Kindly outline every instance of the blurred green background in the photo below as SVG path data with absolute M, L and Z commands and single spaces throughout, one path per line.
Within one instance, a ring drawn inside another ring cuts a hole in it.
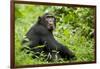
M 94 14 L 94 8 L 79 7 L 75 7 L 59 6 L 55 6 L 39 5 L 22 4 L 15 4 L 15 62 L 17 66 L 20 65 L 38 64 L 57 63 L 65 63 L 65 62 L 69 63 L 70 61 L 51 62 L 46 62 L 48 61 L 44 60 L 43 59 L 43 54 L 41 54 L 42 56 L 40 57 L 35 58 L 37 59 L 32 59 L 32 53 L 28 54 L 27 54 L 24 52 L 20 51 L 21 47 L 22 47 L 21 42 L 27 32 L 31 27 L 31 26 L 35 24 L 39 16 L 41 16 L 45 13 L 48 12 L 52 12 L 55 16 L 57 19 L 57 26 L 55 31 L 54 29 L 54 35 L 55 39 L 61 43 L 66 46 L 76 54 L 77 59 L 70 62 L 90 62 L 95 60 L 94 47 L 94 34 L 93 36 L 94 30 L 94 19 L 95 21 Z

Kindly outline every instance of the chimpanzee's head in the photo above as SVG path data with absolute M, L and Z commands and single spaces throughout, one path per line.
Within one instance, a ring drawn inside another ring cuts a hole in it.
M 45 26 L 49 31 L 53 31 L 55 29 L 56 25 L 56 19 L 53 15 L 49 13 L 45 13 L 43 16 L 39 17 L 39 23 Z

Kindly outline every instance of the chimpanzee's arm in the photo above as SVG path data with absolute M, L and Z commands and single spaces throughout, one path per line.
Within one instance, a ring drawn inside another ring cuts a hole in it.
M 46 44 L 46 51 L 51 52 L 49 51 L 55 50 L 60 52 L 58 53 L 62 56 L 60 57 L 68 58 L 69 59 L 74 57 L 74 54 L 71 52 L 73 51 L 71 51 L 66 47 L 61 44 L 55 40 L 52 34 L 48 33 L 47 35 L 41 37 L 42 40 L 46 42 L 45 46 Z

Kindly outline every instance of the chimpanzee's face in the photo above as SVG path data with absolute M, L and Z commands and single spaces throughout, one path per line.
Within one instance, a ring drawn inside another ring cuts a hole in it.
M 46 23 L 48 30 L 54 30 L 56 25 L 55 23 L 55 19 L 56 20 L 54 16 L 47 15 L 45 18 L 45 20 L 47 24 Z
M 56 25 L 56 18 L 51 14 L 47 13 L 42 16 L 40 18 L 39 16 L 39 20 L 42 25 L 46 27 L 49 31 L 53 31 L 55 29 Z

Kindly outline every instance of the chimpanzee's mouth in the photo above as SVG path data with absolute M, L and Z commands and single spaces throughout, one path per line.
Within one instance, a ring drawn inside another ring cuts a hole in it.
M 54 30 L 55 28 L 56 27 L 50 26 L 48 26 L 48 30 Z

